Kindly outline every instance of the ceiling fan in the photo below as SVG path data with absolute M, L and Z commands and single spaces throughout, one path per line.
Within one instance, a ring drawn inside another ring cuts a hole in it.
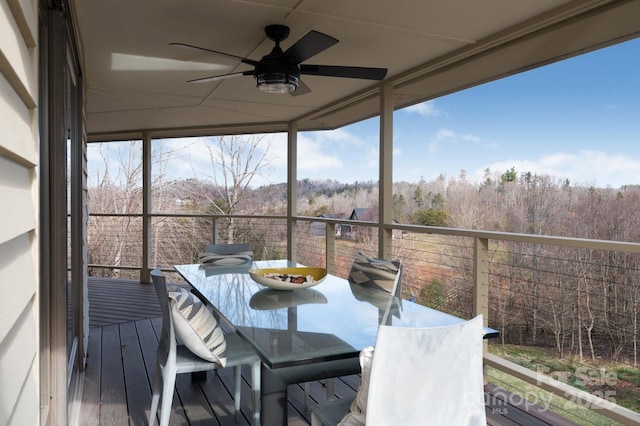
M 336 44 L 338 40 L 323 33 L 312 30 L 283 52 L 279 44 L 289 36 L 290 28 L 284 25 L 270 25 L 264 28 L 267 37 L 275 42 L 275 46 L 270 53 L 262 57 L 259 61 L 184 43 L 168 43 L 173 46 L 196 49 L 237 59 L 242 62 L 254 66 L 253 70 L 239 72 L 190 80 L 187 82 L 194 83 L 200 83 L 216 81 L 239 76 L 254 76 L 258 89 L 270 93 L 289 93 L 293 96 L 302 95 L 311 91 L 301 80 L 301 75 L 312 75 L 377 80 L 382 80 L 386 75 L 388 69 L 380 68 L 301 64 L 306 60 Z

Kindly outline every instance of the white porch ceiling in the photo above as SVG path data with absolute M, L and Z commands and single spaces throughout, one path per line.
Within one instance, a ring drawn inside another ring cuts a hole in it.
M 394 86 L 394 107 L 398 108 L 638 36 L 640 32 L 640 1 L 492 0 L 183 0 L 72 0 L 87 88 L 87 130 L 91 141 L 139 137 L 141 131 L 150 131 L 156 136 L 168 136 L 244 132 L 285 131 L 289 122 L 295 122 L 300 130 L 335 128 L 379 114 L 378 92 L 382 83 Z M 246 76 L 211 83 L 189 84 L 186 80 L 247 70 L 249 66 L 223 56 L 169 46 L 169 42 L 182 42 L 257 60 L 271 50 L 273 42 L 265 37 L 263 28 L 270 24 L 285 24 L 291 28 L 291 35 L 282 44 L 283 50 L 313 29 L 339 39 L 340 43 L 309 59 L 305 63 L 389 68 L 384 82 L 303 75 L 303 81 L 313 92 L 300 96 L 265 94 L 256 89 L 254 77 Z

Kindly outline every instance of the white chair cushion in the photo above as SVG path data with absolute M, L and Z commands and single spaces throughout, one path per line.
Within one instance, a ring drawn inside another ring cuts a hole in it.
M 375 355 L 371 370 L 366 426 L 386 426 L 392 424 L 407 426 L 421 426 L 425 424 L 479 426 L 486 425 L 482 368 L 483 358 L 482 334 L 483 320 L 481 314 L 473 319 L 457 325 L 421 329 L 381 326 L 377 334 Z
M 347 414 L 343 417 L 338 426 L 360 426 L 365 424 L 370 374 L 373 360 L 374 351 L 374 347 L 367 347 L 361 351 L 359 356 L 361 368 L 361 380 L 357 392 L 356 397 L 352 403 Z
M 456 325 L 422 328 L 380 326 L 376 340 L 375 355 L 372 348 L 361 355 L 362 378 L 355 402 L 351 405 L 349 414 L 344 415 L 347 406 L 335 404 L 331 401 L 319 404 L 312 412 L 312 425 L 336 424 L 332 420 L 344 416 L 339 424 L 343 426 L 378 426 L 401 425 L 406 426 L 443 425 L 486 426 L 483 379 L 483 316 L 479 315 L 473 319 Z M 367 353 L 371 354 L 371 359 L 367 359 Z
M 349 274 L 349 282 L 393 294 L 394 293 L 399 276 L 400 260 L 386 260 L 373 258 L 366 255 L 360 251 L 356 255 Z
M 217 363 L 224 367 L 226 363 L 226 343 L 224 334 L 213 315 L 197 297 L 186 289 L 170 286 L 168 290 L 168 295 L 171 300 L 171 313 L 176 337 L 197 356 L 205 360 Z

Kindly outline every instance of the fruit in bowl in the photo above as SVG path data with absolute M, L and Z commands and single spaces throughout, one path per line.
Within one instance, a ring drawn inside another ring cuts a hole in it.
M 308 282 L 311 283 L 315 282 L 314 276 L 310 275 L 305 276 L 297 274 L 292 274 L 268 273 L 263 276 L 266 278 L 277 280 L 290 283 L 301 284 Z

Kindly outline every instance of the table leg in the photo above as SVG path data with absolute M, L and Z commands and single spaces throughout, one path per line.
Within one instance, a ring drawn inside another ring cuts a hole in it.
M 261 423 L 266 426 L 286 426 L 288 421 L 287 406 L 287 385 L 325 378 L 360 373 L 359 357 L 352 357 L 347 359 L 327 361 L 311 364 L 273 369 L 270 368 L 263 363 L 261 369 Z
M 278 374 L 277 370 L 273 370 L 262 364 L 261 371 L 261 424 L 268 426 L 287 426 L 287 382 L 283 378 L 281 374 Z

